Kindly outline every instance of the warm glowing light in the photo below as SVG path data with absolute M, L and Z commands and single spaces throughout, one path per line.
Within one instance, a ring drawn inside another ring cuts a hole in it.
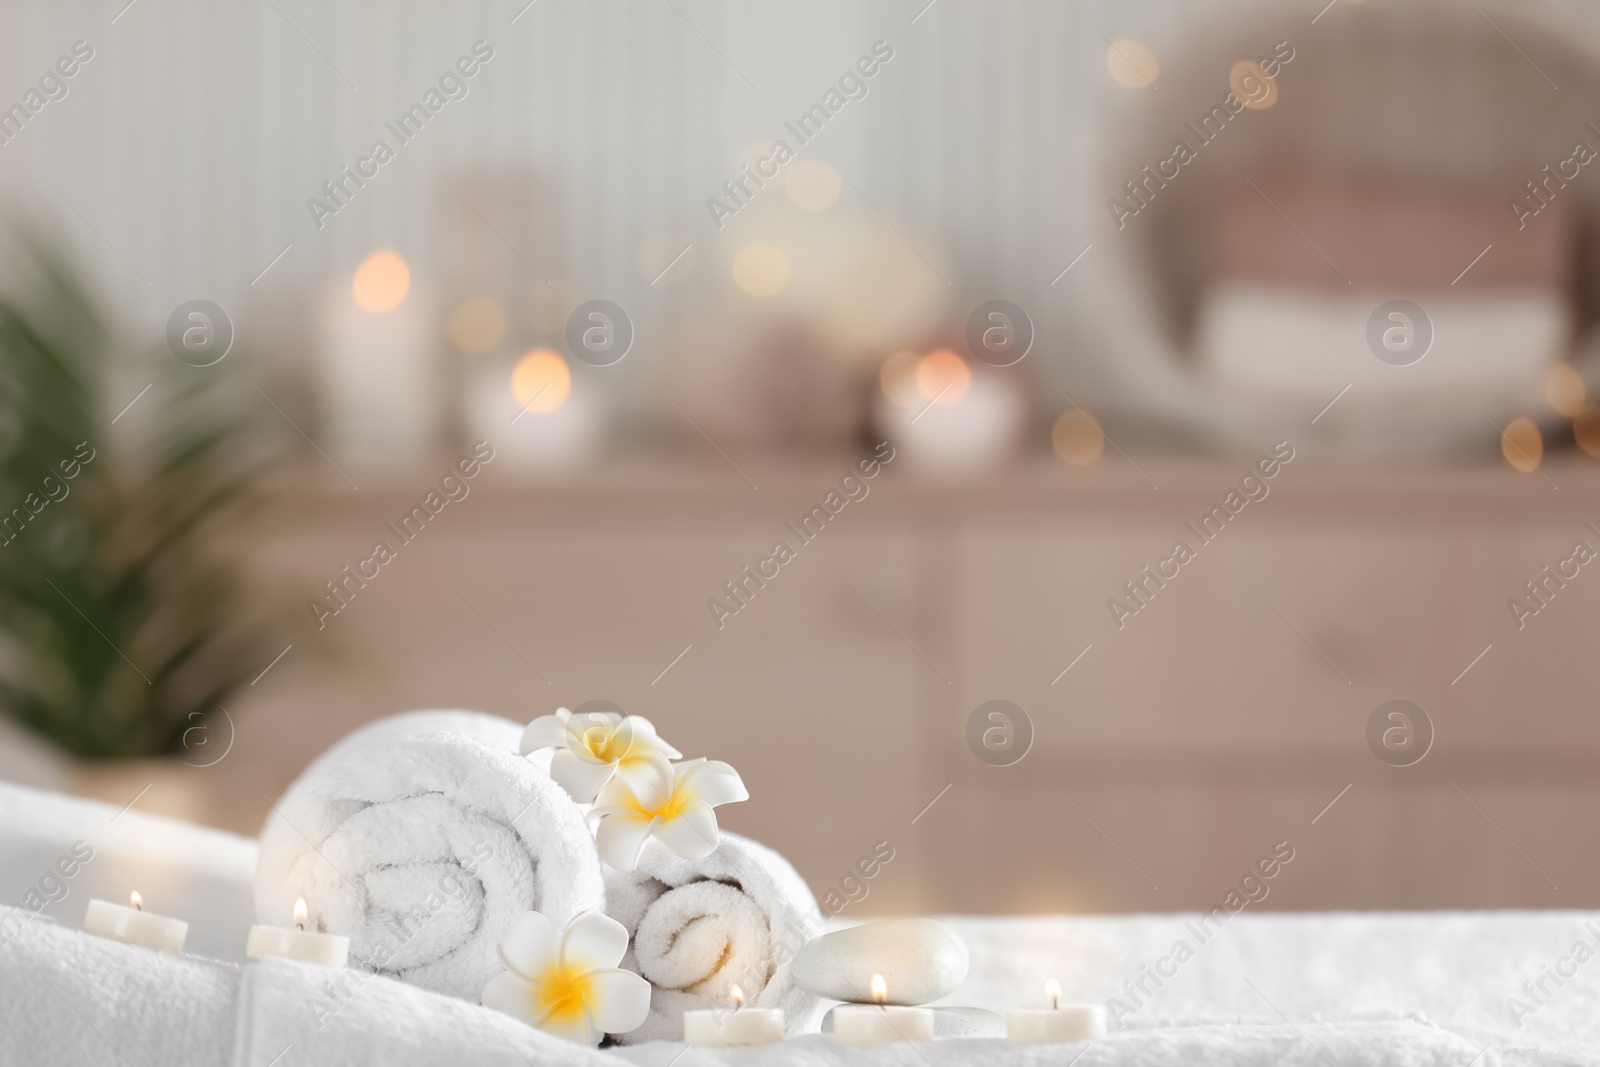
M 1236 97 L 1246 108 L 1258 110 L 1268 109 L 1277 102 L 1278 90 L 1275 80 L 1271 78 L 1259 63 L 1248 60 L 1241 60 L 1233 65 L 1229 77 L 1229 86 Z
M 917 392 L 924 401 L 932 401 L 945 405 L 957 403 L 968 391 L 971 384 L 971 373 L 965 361 L 953 351 L 942 349 L 930 353 L 919 360 L 916 367 L 915 378 Z
M 887 358 L 880 369 L 880 386 L 885 396 L 892 402 L 901 406 L 911 406 L 919 404 L 916 380 L 916 369 L 920 357 L 915 351 L 903 350 L 894 353 Z
M 745 995 L 740 986 L 733 984 L 730 989 L 730 998 L 734 1003 L 736 1008 L 742 1007 L 745 999 Z
M 457 305 L 450 315 L 447 324 L 447 333 L 452 343 L 461 351 L 474 354 L 488 351 L 500 342 L 506 333 L 507 317 L 503 305 L 495 297 L 479 295 L 467 298 Z
M 733 277 L 739 288 L 749 295 L 760 298 L 773 296 L 784 288 L 790 278 L 790 267 L 789 258 L 782 248 L 769 243 L 754 243 L 742 247 L 735 256 L 733 267 Z
M 1062 463 L 1071 466 L 1088 466 L 1100 461 L 1104 451 L 1104 436 L 1099 424 L 1088 414 L 1075 408 L 1063 413 L 1056 421 L 1052 429 L 1052 443 L 1055 454 Z
M 549 349 L 540 348 L 529 351 L 515 365 L 511 380 L 512 392 L 519 406 L 531 412 L 548 412 L 560 406 L 569 396 L 571 384 L 571 374 L 566 362 L 560 355 Z
M 874 1003 L 881 1005 L 887 1003 L 887 992 L 885 980 L 881 974 L 874 974 L 871 979 L 871 995 Z
M 1138 89 L 1153 86 L 1159 74 L 1159 64 L 1153 52 L 1141 42 L 1133 39 L 1118 39 L 1108 47 L 1106 55 L 1107 66 L 1112 78 L 1125 87 Z
M 1548 373 L 1545 384 L 1546 398 L 1553 409 L 1564 417 L 1575 418 L 1583 413 L 1586 403 L 1586 391 L 1584 381 L 1576 369 L 1569 364 L 1563 363 L 1555 366 Z
M 1600 457 L 1600 410 L 1590 408 L 1578 416 L 1573 426 L 1576 443 L 1585 452 L 1592 456 Z
M 842 190 L 842 178 L 839 172 L 827 163 L 817 160 L 800 160 L 790 165 L 785 176 L 785 185 L 788 196 L 795 205 L 806 211 L 821 212 L 832 206 L 838 199 Z
M 394 250 L 380 250 L 367 257 L 356 270 L 352 285 L 352 295 L 356 304 L 364 310 L 375 313 L 387 312 L 398 306 L 410 290 L 410 272 L 405 260 Z
M 1543 448 L 1542 436 L 1536 424 L 1530 418 L 1519 416 L 1506 425 L 1501 435 L 1501 449 L 1506 462 L 1516 470 L 1530 474 L 1537 469 L 1542 458 Z
M 142 910 L 142 896 L 137 890 L 130 892 L 130 904 L 137 910 Z
M 296 900 L 293 910 L 293 917 L 295 924 L 303 926 L 303 924 L 308 921 L 308 905 L 303 897 Z
M 1050 1002 L 1052 1009 L 1058 1009 L 1061 992 L 1061 987 L 1059 982 L 1052 978 L 1045 983 L 1045 996 Z

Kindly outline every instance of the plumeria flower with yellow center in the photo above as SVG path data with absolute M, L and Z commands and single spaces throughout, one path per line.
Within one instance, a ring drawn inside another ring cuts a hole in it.
M 719 834 L 714 806 L 746 800 L 750 797 L 738 773 L 728 763 L 698 759 L 671 765 L 671 789 L 638 792 L 621 775 L 610 780 L 600 790 L 590 817 L 600 819 L 595 839 L 600 856 L 611 867 L 628 872 L 635 869 L 645 841 L 653 835 L 684 860 L 698 860 L 710 855 L 718 846 Z
M 563 931 L 537 911 L 521 914 L 500 942 L 497 951 L 506 971 L 489 980 L 481 994 L 482 1005 L 518 1018 L 535 1027 L 574 1042 L 595 1046 L 606 1033 L 624 1033 L 639 1027 L 648 1016 L 652 987 L 643 977 L 618 967 L 628 945 L 628 933 L 621 924 L 598 911 L 581 912 Z
M 573 712 L 560 707 L 555 714 L 534 718 L 524 731 L 518 751 L 525 756 L 540 749 L 557 748 L 550 765 L 551 777 L 579 804 L 592 803 L 601 787 L 617 775 L 643 794 L 659 794 L 670 788 L 672 774 L 669 761 L 681 758 L 681 753 L 658 737 L 652 723 L 643 717 L 605 711 Z

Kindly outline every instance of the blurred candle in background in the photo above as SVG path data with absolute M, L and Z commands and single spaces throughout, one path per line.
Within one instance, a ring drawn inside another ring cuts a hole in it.
M 474 437 L 491 440 L 511 464 L 529 470 L 552 472 L 576 467 L 592 457 L 602 445 L 605 427 L 604 412 L 593 383 L 575 382 L 568 362 L 551 348 L 534 348 L 515 360 L 499 358 L 481 360 L 470 374 L 464 394 L 464 420 Z
M 904 450 L 909 465 L 925 473 L 937 476 L 960 476 L 990 469 L 1005 461 L 1016 449 L 1027 421 L 1027 407 L 1016 376 L 979 366 L 976 370 L 954 350 L 938 349 L 912 361 L 904 353 L 896 353 L 886 361 L 880 372 L 881 395 L 874 416 L 879 429 Z
M 341 283 L 326 301 L 319 324 L 316 373 L 324 424 L 323 435 L 335 460 L 365 466 L 400 465 L 428 457 L 435 447 L 440 418 L 440 387 L 431 306 L 413 282 L 406 260 L 395 250 L 377 250 L 358 266 L 348 286 Z

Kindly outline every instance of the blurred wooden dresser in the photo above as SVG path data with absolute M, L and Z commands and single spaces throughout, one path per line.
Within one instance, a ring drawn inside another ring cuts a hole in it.
M 687 755 L 726 759 L 743 773 L 753 799 L 719 811 L 724 827 L 756 836 L 788 854 L 821 897 L 883 840 L 895 855 L 871 881 L 850 881 L 847 913 L 1171 910 L 1212 906 L 1281 840 L 1295 849 L 1263 908 L 1592 907 L 1600 902 L 1600 857 L 1578 845 L 1600 814 L 1600 724 L 1593 712 L 1600 567 L 1584 567 L 1520 632 L 1506 602 L 1581 539 L 1600 550 L 1600 468 L 1569 460 L 1531 478 L 1497 467 L 1413 471 L 1322 469 L 1302 456 L 1119 629 L 1105 602 L 1157 561 L 1234 485 L 1251 461 L 1139 462 L 1150 483 L 1118 459 L 1084 472 L 1040 462 L 969 483 L 925 483 L 891 467 L 804 546 L 786 526 L 819 504 L 852 462 L 843 456 L 790 467 L 740 457 L 757 490 L 723 464 L 612 466 L 543 485 L 492 469 L 318 631 L 305 607 L 295 650 L 235 708 L 239 738 L 229 761 L 202 772 L 203 818 L 253 832 L 271 796 L 328 742 L 367 719 L 413 706 L 469 706 L 521 719 L 600 697 L 647 716 Z M 426 473 L 360 488 L 306 469 L 247 528 L 242 546 L 273 588 L 303 605 L 427 492 Z M 1437 733 L 1431 752 L 1413 767 L 1388 766 L 1369 751 L 1365 731 L 1375 707 L 1398 697 L 1421 705 Z M 1032 750 L 1013 766 L 988 766 L 967 748 L 967 718 L 990 699 L 1013 700 L 1032 720 Z M 797 551 L 720 630 L 706 604 L 783 539 Z

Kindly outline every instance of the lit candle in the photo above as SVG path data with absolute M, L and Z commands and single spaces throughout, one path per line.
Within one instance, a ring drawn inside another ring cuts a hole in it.
M 246 953 L 250 958 L 281 957 L 332 967 L 343 967 L 347 964 L 349 937 L 305 931 L 308 912 L 305 898 L 298 898 L 294 908 L 295 929 L 258 925 L 251 926 L 248 937 Z
M 842 1005 L 833 1009 L 834 1038 L 839 1042 L 861 1046 L 872 1046 L 905 1041 L 932 1041 L 934 1037 L 934 1011 L 928 1008 L 887 1005 L 887 989 L 882 975 L 874 974 L 870 982 L 874 1004 Z
M 1055 979 L 1046 982 L 1046 996 L 1050 1003 L 1049 1009 L 1010 1009 L 1007 1014 L 1007 1036 L 1012 1041 L 1057 1043 L 1080 1042 L 1104 1038 L 1106 1030 L 1106 1019 L 1104 1006 L 1091 1004 L 1060 1005 L 1061 987 Z
M 86 932 L 131 944 L 161 950 L 182 952 L 189 925 L 184 921 L 142 911 L 142 897 L 136 890 L 130 894 L 130 906 L 124 906 L 97 899 L 90 899 L 82 928 Z
M 744 995 L 739 986 L 733 985 L 729 992 L 735 1006 L 733 1011 L 709 1010 L 688 1011 L 684 1013 L 684 1039 L 687 1043 L 710 1046 L 743 1046 L 765 1044 L 781 1040 L 784 1035 L 784 1015 L 781 1009 L 744 1008 Z

